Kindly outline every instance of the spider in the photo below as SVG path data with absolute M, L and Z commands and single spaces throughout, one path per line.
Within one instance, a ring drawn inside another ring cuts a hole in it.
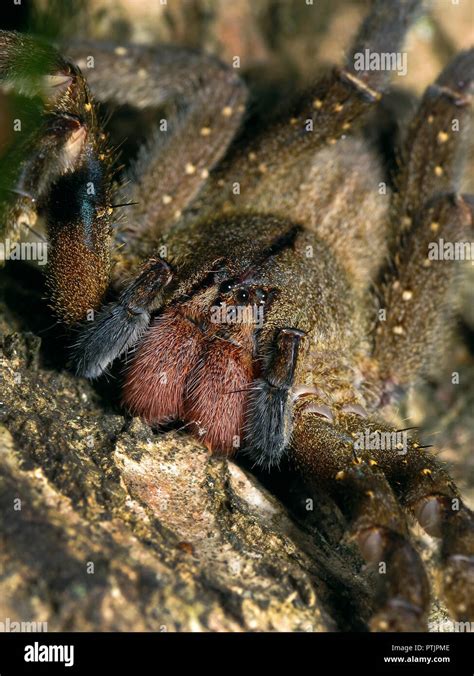
M 379 190 L 387 182 L 381 160 L 360 131 L 360 125 L 376 108 L 390 84 L 390 70 L 356 67 L 358 54 L 400 54 L 406 31 L 419 10 L 419 0 L 375 0 L 341 68 L 335 68 L 302 97 L 291 114 L 234 141 L 245 115 L 247 90 L 233 71 L 209 56 L 174 47 L 121 47 L 84 43 L 69 47 L 67 60 L 51 47 L 15 33 L 0 32 L 0 74 L 2 82 L 39 109 L 40 126 L 23 141 L 12 199 L 4 201 L 3 215 L 13 232 L 43 217 L 49 238 L 47 280 L 52 307 L 60 320 L 77 330 L 72 359 L 79 376 L 99 378 L 115 360 L 124 359 L 123 406 L 157 428 L 178 419 L 214 453 L 229 456 L 240 450 L 262 466 L 275 469 L 285 457 L 299 471 L 312 495 L 328 492 L 340 507 L 365 560 L 380 567 L 371 630 L 424 630 L 431 596 L 420 554 L 410 540 L 406 512 L 414 516 L 429 535 L 439 538 L 443 596 L 453 617 L 474 621 L 474 519 L 444 467 L 421 444 L 414 429 L 398 430 L 389 424 L 389 411 L 404 392 L 426 373 L 443 344 L 452 313 L 452 300 L 458 274 L 456 263 L 431 260 L 427 251 L 432 240 L 461 241 L 472 235 L 470 200 L 456 193 L 462 168 L 462 132 L 468 127 L 474 66 L 474 51 L 460 53 L 426 92 L 406 132 L 391 189 Z M 131 169 L 117 179 L 110 142 L 98 119 L 97 102 L 111 102 L 154 113 L 172 102 L 174 115 L 161 121 Z M 113 228 L 114 194 L 129 205 L 127 222 Z

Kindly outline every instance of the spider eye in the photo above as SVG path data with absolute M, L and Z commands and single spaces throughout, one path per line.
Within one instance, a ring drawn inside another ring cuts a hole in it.
M 242 304 L 246 303 L 249 299 L 250 294 L 249 294 L 248 290 L 244 289 L 239 289 L 236 295 L 236 299 L 238 303 Z
M 234 281 L 232 280 L 224 280 L 226 281 L 222 282 L 219 288 L 219 292 L 223 294 L 225 294 L 229 293 L 232 289 L 234 285 Z
M 267 292 L 261 288 L 257 288 L 255 292 L 256 297 L 257 301 L 259 304 L 263 304 L 266 302 L 267 298 Z

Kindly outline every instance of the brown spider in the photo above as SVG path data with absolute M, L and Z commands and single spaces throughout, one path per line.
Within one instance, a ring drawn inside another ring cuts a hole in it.
M 241 448 L 263 466 L 275 467 L 286 453 L 313 493 L 328 491 L 339 504 L 365 559 L 385 565 L 376 593 L 377 610 L 371 620 L 372 630 L 405 630 L 425 628 L 430 592 L 421 558 L 410 541 L 404 509 L 410 511 L 429 534 L 440 538 L 444 597 L 455 618 L 474 620 L 474 519 L 447 473 L 409 430 L 395 430 L 386 422 L 388 405 L 425 373 L 446 333 L 457 265 L 430 260 L 427 248 L 434 237 L 457 242 L 472 235 L 472 216 L 467 200 L 456 194 L 463 133 L 453 131 L 453 119 L 462 132 L 468 125 L 474 66 L 474 51 L 459 54 L 426 92 L 404 139 L 391 195 L 379 194 L 378 187 L 385 179 L 381 164 L 354 125 L 376 107 L 389 83 L 389 70 L 357 69 L 357 54 L 401 53 L 404 35 L 417 10 L 418 0 L 376 0 L 341 69 L 334 70 L 305 95 L 295 112 L 229 148 L 244 115 L 247 91 L 234 73 L 210 57 L 177 48 L 116 47 L 85 43 L 69 49 L 70 62 L 48 47 L 14 33 L 0 33 L 0 77 L 26 99 L 41 101 L 41 129 L 25 143 L 13 200 L 4 205 L 4 216 L 13 228 L 40 215 L 46 219 L 49 241 L 48 283 L 55 312 L 66 324 L 82 327 L 73 349 L 77 374 L 92 378 L 100 376 L 114 360 L 129 353 L 122 394 L 125 408 L 156 426 L 178 418 L 214 452 L 230 455 Z M 146 111 L 175 100 L 180 107 L 170 129 L 165 120 L 120 186 L 131 206 L 126 227 L 117 235 L 112 231 L 112 152 L 98 121 L 94 100 L 121 103 Z M 114 296 L 115 285 L 150 251 L 155 252 Z M 111 266 L 110 248 L 113 238 L 124 243 Z M 36 77 L 26 77 L 33 60 L 42 62 Z

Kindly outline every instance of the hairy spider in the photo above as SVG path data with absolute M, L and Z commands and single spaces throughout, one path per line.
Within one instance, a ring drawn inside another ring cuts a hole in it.
M 240 449 L 266 467 L 278 466 L 285 453 L 313 492 L 328 491 L 341 507 L 365 560 L 386 564 L 376 592 L 376 611 L 371 620 L 372 630 L 424 629 L 430 594 L 424 566 L 410 539 L 404 509 L 413 514 L 428 533 L 441 539 L 442 589 L 450 612 L 457 618 L 474 620 L 474 519 L 442 465 L 422 447 L 413 431 L 393 429 L 387 421 L 390 405 L 426 372 L 447 332 L 457 274 L 455 263 L 431 261 L 427 248 L 434 237 L 457 242 L 473 235 L 469 201 L 456 193 L 461 166 L 462 133 L 452 131 L 454 118 L 461 132 L 468 127 L 474 66 L 474 51 L 459 54 L 427 90 L 408 129 L 390 194 L 380 194 L 379 185 L 386 180 L 382 164 L 355 125 L 378 105 L 389 84 L 390 70 L 358 69 L 358 54 L 400 53 L 406 31 L 418 9 L 418 0 L 376 0 L 341 68 L 332 71 L 304 96 L 293 113 L 230 146 L 245 113 L 246 88 L 234 73 L 211 57 L 177 48 L 118 47 L 84 43 L 68 48 L 68 61 L 51 48 L 14 33 L 0 32 L 0 76 L 19 96 L 40 106 L 40 126 L 23 144 L 13 199 L 4 204 L 4 217 L 13 230 L 42 216 L 47 224 L 49 247 L 47 281 L 53 308 L 62 322 L 81 329 L 72 350 L 78 375 L 98 378 L 113 361 L 128 354 L 124 372 L 123 405 L 154 426 L 179 419 L 214 453 L 231 454 Z M 114 184 L 112 149 L 98 121 L 95 101 L 117 103 L 148 111 L 176 102 L 177 114 L 154 133 L 132 170 Z M 130 204 L 127 223 L 112 229 L 113 191 Z M 42 63 L 33 77 L 31 63 Z M 129 272 L 142 259 L 138 273 Z

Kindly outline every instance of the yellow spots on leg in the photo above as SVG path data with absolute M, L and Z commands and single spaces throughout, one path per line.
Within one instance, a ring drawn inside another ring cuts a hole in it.
M 217 185 L 220 187 L 224 187 L 225 183 L 223 179 L 219 179 L 217 182 Z
M 317 110 L 319 110 L 322 108 L 323 104 L 321 100 L 319 99 L 315 99 L 313 102 L 313 108 Z
M 267 172 L 268 170 L 268 168 L 266 164 L 264 163 L 260 163 L 258 166 L 258 168 L 259 172 L 263 174 Z
M 298 122 L 298 118 L 294 117 L 293 117 L 291 118 L 290 119 L 290 125 L 295 126 Z
M 191 175 L 195 173 L 196 171 L 196 167 L 192 163 L 188 162 L 185 167 L 185 172 L 187 175 Z
M 438 177 L 442 176 L 444 172 L 443 168 L 439 165 L 438 165 L 434 168 L 434 172 L 437 177 Z
M 351 123 L 347 122 L 346 122 L 342 125 L 342 129 L 345 131 L 349 130 L 351 127 Z
M 374 499 L 375 497 L 375 495 L 373 491 L 371 490 L 367 490 L 365 494 L 371 499 Z
M 117 46 L 114 50 L 114 53 L 119 56 L 125 56 L 128 52 L 128 51 L 125 47 L 121 46 Z
M 398 336 L 404 335 L 405 332 L 403 327 L 400 325 L 394 326 L 392 330 L 395 335 L 400 335 Z
M 103 153 L 101 153 L 98 155 L 98 159 L 101 161 L 104 161 L 106 157 L 107 156 Z
M 200 131 L 201 136 L 206 137 L 210 135 L 211 133 L 211 128 L 209 127 L 202 127 Z
M 248 159 L 253 162 L 256 161 L 257 157 L 256 153 L 254 152 L 250 152 L 248 155 Z
M 98 207 L 96 210 L 96 215 L 98 219 L 102 218 L 106 215 L 110 216 L 113 212 L 113 208 L 110 206 L 106 206 L 108 207 Z
M 440 131 L 437 136 L 437 140 L 439 144 L 445 143 L 448 139 L 449 137 L 448 133 L 444 132 L 445 131 Z
M 430 229 L 433 233 L 437 233 L 439 230 L 440 226 L 438 222 L 431 222 L 430 225 Z
M 140 68 L 137 72 L 137 76 L 141 79 L 143 80 L 147 78 L 148 76 L 148 71 L 144 68 Z
M 428 124 L 432 124 L 434 120 L 434 116 L 430 114 L 427 119 Z
M 328 139 L 328 145 L 333 145 L 337 143 L 337 139 L 336 138 L 332 138 Z
M 378 466 L 378 462 L 374 459 L 370 458 L 372 459 L 369 459 L 369 465 L 372 466 Z
M 343 109 L 343 104 L 339 103 L 336 103 L 333 107 L 333 112 L 338 113 L 342 111 Z
M 410 290 L 404 290 L 402 293 L 402 297 L 403 301 L 409 301 L 411 300 L 413 296 L 413 292 Z
M 90 112 L 92 109 L 92 104 L 90 102 L 86 102 L 84 106 L 84 110 L 87 112 Z
M 174 216 L 175 220 L 179 220 L 182 214 L 181 210 L 176 210 L 174 214 Z
M 166 194 L 162 196 L 162 201 L 164 205 L 168 205 L 172 200 L 172 196 L 168 195 L 170 194 Z
M 207 169 L 203 169 L 200 175 L 202 179 L 207 179 L 209 176 L 209 171 Z
M 395 290 L 396 290 L 400 288 L 400 282 L 399 280 L 395 280 L 392 284 L 392 288 Z
M 339 481 L 344 480 L 346 474 L 344 470 L 341 470 L 336 474 L 335 479 Z
M 432 476 L 432 470 L 428 468 L 424 468 L 421 470 L 421 474 L 425 476 L 430 477 Z
M 431 260 L 429 258 L 425 258 L 422 265 L 423 265 L 424 268 L 427 268 L 431 266 Z
M 407 216 L 406 216 L 402 218 L 402 226 L 407 228 L 411 227 L 412 223 L 412 218 Z
M 221 112 L 224 117 L 231 117 L 233 113 L 234 112 L 232 107 L 230 106 L 225 106 L 222 110 Z

